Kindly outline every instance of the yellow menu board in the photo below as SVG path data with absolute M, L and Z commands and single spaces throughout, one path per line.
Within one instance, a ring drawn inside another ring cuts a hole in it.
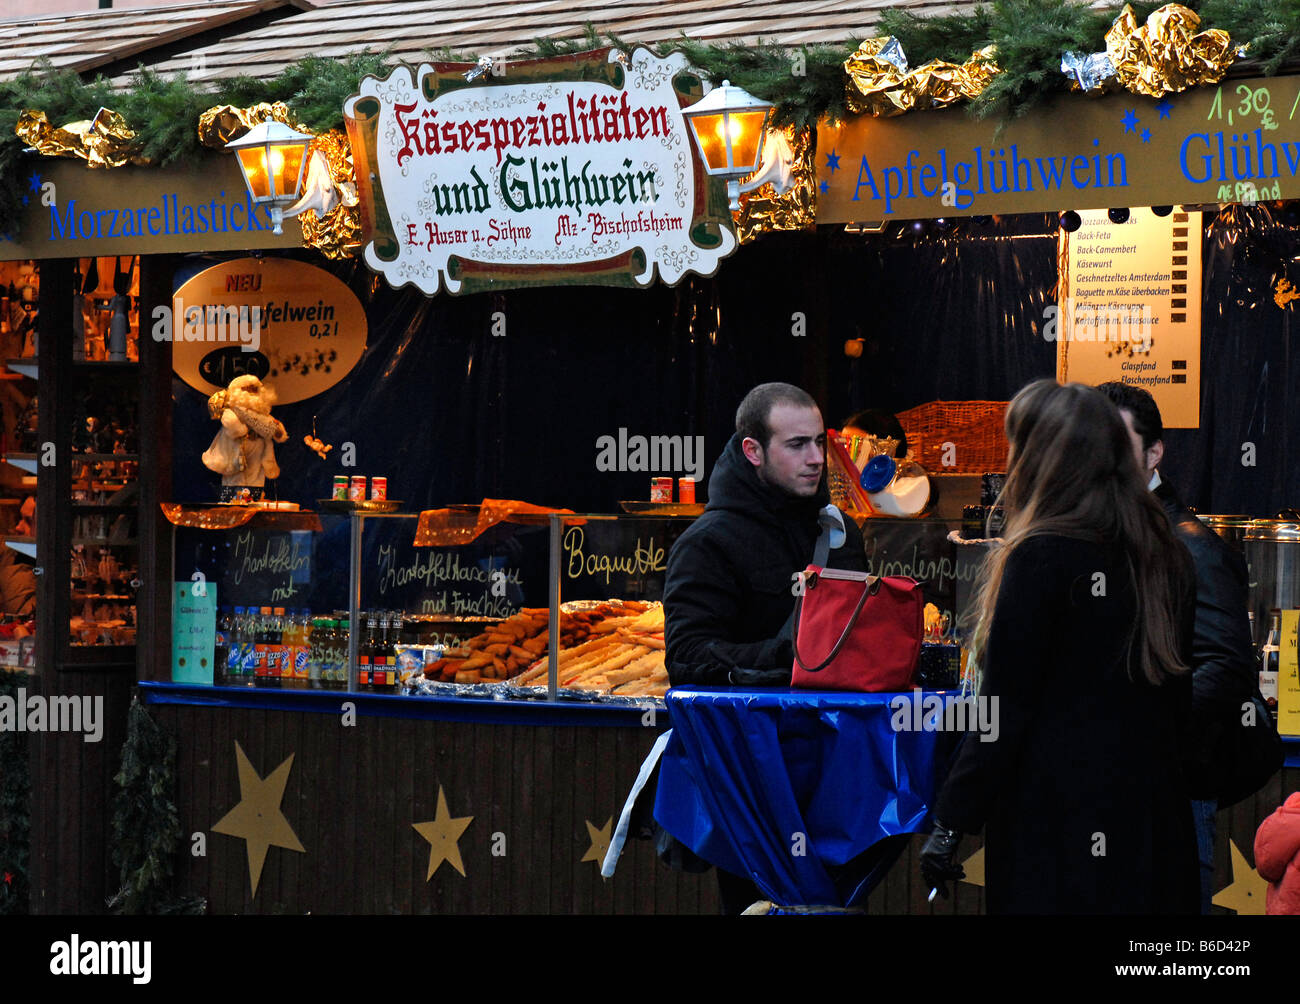
M 1297 628 L 1300 623 L 1300 609 L 1281 610 L 1281 633 L 1279 659 L 1278 700 L 1278 734 L 1294 736 L 1300 735 L 1300 664 L 1297 647 Z

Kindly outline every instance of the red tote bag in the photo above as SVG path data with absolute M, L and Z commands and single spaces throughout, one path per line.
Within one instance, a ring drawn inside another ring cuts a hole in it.
M 909 689 L 919 658 L 923 633 L 923 600 L 920 585 L 910 577 L 878 576 L 810 565 L 804 574 L 804 592 L 796 601 L 795 620 L 793 686 L 802 688 L 868 692 L 897 691 Z

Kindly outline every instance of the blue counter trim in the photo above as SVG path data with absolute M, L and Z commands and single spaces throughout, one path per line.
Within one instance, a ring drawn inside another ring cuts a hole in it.
M 1288 768 L 1300 768 L 1300 737 L 1293 737 L 1281 736 L 1285 753 L 1284 766 Z
M 654 726 L 643 725 L 642 718 L 651 705 L 641 707 L 570 701 L 489 700 L 478 698 L 413 697 L 333 691 L 284 691 L 141 681 L 138 685 L 145 704 L 178 705 L 284 711 L 340 715 L 344 701 L 354 703 L 357 716 L 464 722 L 504 725 L 652 728 L 657 732 L 669 727 L 663 705 L 655 705 Z

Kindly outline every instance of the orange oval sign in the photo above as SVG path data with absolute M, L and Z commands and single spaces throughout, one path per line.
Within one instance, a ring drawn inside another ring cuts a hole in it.
M 343 282 L 320 268 L 295 260 L 271 258 L 241 258 L 210 267 L 189 279 L 175 293 L 170 313 L 163 307 L 155 308 L 151 326 L 154 339 L 173 341 L 173 369 L 180 378 L 206 396 L 226 387 L 233 378 L 249 372 L 274 387 L 279 405 L 310 398 L 334 385 L 355 366 L 365 349 L 368 323 L 361 302 Z

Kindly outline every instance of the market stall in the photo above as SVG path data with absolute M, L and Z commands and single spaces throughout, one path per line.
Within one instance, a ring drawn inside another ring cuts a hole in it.
M 1294 499 L 1285 437 L 1264 436 L 1256 397 L 1287 414 L 1281 382 L 1249 387 L 1280 356 L 1291 310 L 1283 288 L 1293 243 L 1285 124 L 1258 205 L 1216 210 L 1242 198 L 1203 123 L 1232 89 L 1205 86 L 1164 104 L 1123 91 L 1085 102 L 1087 128 L 1061 130 L 1060 106 L 1037 110 L 999 134 L 958 109 L 830 122 L 792 138 L 768 171 L 793 183 L 789 196 L 757 192 L 732 216 L 724 182 L 709 179 L 682 112 L 705 94 L 705 75 L 683 55 L 607 48 L 519 62 L 500 80 L 474 63 L 372 67 L 342 105 L 348 127 L 294 154 L 312 211 L 259 204 L 224 145 L 252 132 L 248 108 L 210 115 L 203 173 L 123 166 L 102 173 L 43 159 L 32 192 L 54 185 L 54 204 L 29 203 L 13 257 L 40 261 L 40 426 L 31 444 L 77 460 L 40 472 L 41 665 L 29 685 L 46 695 L 107 696 L 105 745 L 87 753 L 76 735 L 33 738 L 32 909 L 94 910 L 119 883 L 111 859 L 57 810 L 76 799 L 94 837 L 107 833 L 120 746 L 166 763 L 127 709 L 132 693 L 176 740 L 174 803 L 191 853 L 178 855 L 168 897 L 202 897 L 210 913 L 717 912 L 713 877 L 669 871 L 645 841 L 631 841 L 612 880 L 598 879 L 613 820 L 666 718 L 662 595 L 667 552 L 707 499 L 707 479 L 744 392 L 762 380 L 789 379 L 823 399 L 829 426 L 867 405 L 898 411 L 934 488 L 919 520 L 861 511 L 871 570 L 924 579 L 947 660 L 976 566 L 953 538 L 996 462 L 997 405 L 1032 377 L 1150 376 L 1174 415 L 1168 444 L 1202 507 L 1265 517 Z M 1297 784 L 1291 767 L 1221 820 L 1217 883 L 1225 907 L 1248 913 L 1259 901 L 1245 866 L 1255 827 Z M 979 858 L 952 902 L 928 904 L 911 843 L 864 903 L 868 912 L 979 912 Z M 67 304 L 97 293 L 86 275 L 124 270 L 128 359 L 111 358 L 112 308 L 88 330 Z M 1290 104 L 1296 77 L 1248 79 L 1250 137 L 1222 147 L 1262 156 L 1266 112 Z M 1129 326 L 1114 340 L 1095 338 L 1097 296 L 1123 303 L 1123 324 L 1160 319 L 1154 353 Z M 856 65 L 863 107 L 897 87 L 898 63 L 864 52 Z M 927 790 L 907 809 L 881 803 L 892 839 L 920 828 Z M 1121 272 L 1171 274 L 1156 293 L 1083 281 Z M 1281 570 L 1256 598 L 1259 611 L 1300 608 Z M 87 397 L 117 379 L 124 401 Z M 58 873 L 81 875 L 81 890 L 58 885 Z

